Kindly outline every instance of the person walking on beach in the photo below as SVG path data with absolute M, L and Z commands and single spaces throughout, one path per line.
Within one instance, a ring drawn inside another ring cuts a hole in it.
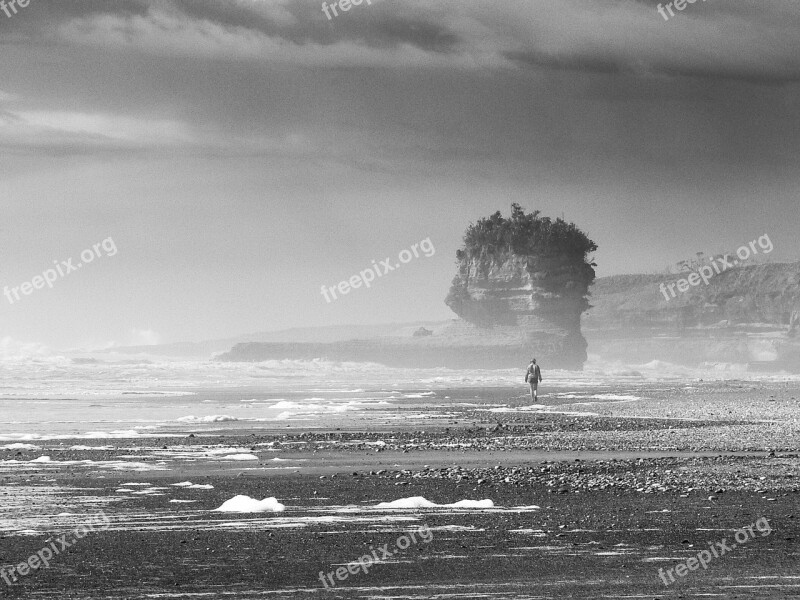
M 542 380 L 540 367 L 538 365 L 535 358 L 532 358 L 526 373 L 525 380 L 530 386 L 530 392 L 532 401 L 538 400 L 538 383 Z

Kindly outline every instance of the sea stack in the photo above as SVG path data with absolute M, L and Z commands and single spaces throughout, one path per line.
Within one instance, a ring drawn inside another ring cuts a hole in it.
M 558 368 L 581 369 L 587 357 L 587 343 L 581 332 L 581 316 L 589 307 L 588 290 L 595 277 L 594 264 L 587 255 L 597 250 L 596 244 L 574 225 L 563 220 L 540 217 L 540 210 L 528 214 L 517 204 L 512 204 L 510 218 L 503 218 L 500 211 L 469 226 L 464 236 L 464 245 L 457 253 L 457 272 L 445 302 L 462 319 L 483 330 L 522 335 L 524 354 L 540 357 L 543 364 Z

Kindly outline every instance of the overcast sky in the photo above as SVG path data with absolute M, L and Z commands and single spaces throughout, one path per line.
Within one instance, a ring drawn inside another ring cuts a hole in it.
M 800 4 L 795 0 L 710 0 L 693 4 L 666 22 L 649 0 L 372 0 L 328 20 L 319 0 L 33 0 L 9 19 L 0 11 L 0 195 L 2 246 L 0 285 L 14 287 L 110 237 L 117 249 L 12 303 L 0 296 L 0 337 L 5 345 L 32 341 L 60 347 L 206 339 L 293 326 L 451 318 L 443 301 L 455 271 L 454 254 L 467 223 L 516 203 L 576 222 L 598 245 L 598 275 L 653 271 L 704 250 L 734 249 L 767 232 L 777 258 L 800 259 L 798 192 L 800 188 Z M 437 253 L 414 259 L 374 283 L 327 304 L 319 286 L 332 285 L 429 237 Z

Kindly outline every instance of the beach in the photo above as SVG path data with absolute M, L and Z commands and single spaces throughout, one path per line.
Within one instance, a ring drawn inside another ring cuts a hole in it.
M 329 0 L 0 0 L 0 137 L 3 234 L 0 329 L 0 600 L 325 600 L 700 600 L 800 598 L 800 245 L 796 230 L 800 181 L 800 4 L 796 2 L 586 0 L 505 2 Z
M 300 421 L 225 420 L 219 415 L 199 415 L 149 429 L 79 435 L 5 434 L 0 445 L 2 565 L 11 568 L 102 510 L 109 526 L 90 533 L 42 567 L 1 588 L 8 597 L 127 598 L 135 597 L 544 598 L 787 598 L 798 596 L 797 515 L 800 471 L 797 450 L 799 385 L 788 377 L 707 381 L 609 380 L 598 386 L 564 375 L 533 405 L 520 385 L 431 386 L 393 390 L 342 419 L 328 406 L 330 425 L 320 416 Z M 700 568 L 676 576 L 676 566 L 762 518 L 770 527 Z M 273 500 L 244 509 L 264 512 L 221 512 L 216 509 L 236 497 Z M 397 540 L 423 527 L 430 531 L 431 541 L 397 548 Z M 337 394 L 321 392 L 305 406 L 322 405 Z M 254 391 L 228 389 L 225 403 Z M 361 378 L 358 395 L 377 395 Z M 374 557 L 365 572 L 355 564 L 369 554 Z M 333 404 L 370 403 L 341 396 Z M 391 557 L 376 554 L 379 547 L 394 548 Z M 294 399 L 296 415 L 303 415 L 303 401 Z M 162 395 L 158 403 L 179 401 Z

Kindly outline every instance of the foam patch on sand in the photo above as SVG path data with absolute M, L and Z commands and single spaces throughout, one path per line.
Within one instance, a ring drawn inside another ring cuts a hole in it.
M 494 504 L 492 500 L 488 499 L 480 500 L 463 500 L 450 504 L 437 504 L 432 502 L 421 496 L 404 498 L 389 502 L 383 502 L 378 504 L 375 508 L 404 509 L 433 508 L 466 508 L 481 509 L 494 508 Z
M 21 441 L 40 441 L 61 440 L 84 439 L 117 439 L 140 438 L 167 437 L 184 437 L 184 434 L 176 433 L 143 433 L 133 430 L 118 430 L 110 432 L 94 431 L 83 433 L 55 434 L 21 433 L 0 435 L 0 441 L 18 442 Z
M 186 489 L 214 489 L 214 486 L 210 484 L 195 484 L 190 481 L 178 482 L 180 483 L 171 484 L 172 486 L 179 487 Z
M 214 511 L 223 512 L 254 513 L 269 512 L 283 512 L 285 509 L 285 505 L 279 503 L 275 497 L 266 498 L 260 501 L 245 495 L 238 495 L 223 503 L 219 508 Z
M 225 448 L 224 447 L 220 448 L 207 448 L 202 449 L 202 454 L 211 456 L 218 455 L 224 455 L 244 453 L 248 453 L 250 450 L 249 448 L 233 447 L 229 447 Z
M 147 488 L 141 489 L 137 491 L 132 492 L 133 495 L 165 495 L 161 492 L 164 490 L 167 490 L 167 488 L 159 487 L 149 487 Z
M 258 456 L 251 454 L 232 454 L 230 455 L 221 456 L 217 459 L 220 460 L 245 461 L 254 460 L 259 460 Z
M 0 471 L 4 471 L 8 468 L 15 468 L 24 467 L 31 468 L 35 464 L 40 465 L 40 469 L 57 469 L 66 466 L 107 469 L 121 471 L 137 471 L 142 472 L 147 471 L 168 470 L 168 467 L 158 464 L 151 464 L 140 462 L 112 461 L 94 461 L 90 460 L 60 461 L 51 460 L 50 457 L 43 456 L 36 459 L 29 461 L 8 460 L 0 461 Z
M 493 413 L 532 412 L 546 414 L 557 414 L 567 416 L 599 416 L 599 413 L 584 411 L 575 411 L 559 410 L 554 406 L 535 404 L 515 407 L 503 406 L 487 409 L 478 409 Z M 591 403 L 572 403 L 572 405 L 583 404 L 591 405 Z
M 521 528 L 519 529 L 512 529 L 508 530 L 509 533 L 528 534 L 534 535 L 538 537 L 546 537 L 546 533 L 542 530 L 530 528 Z
M 36 445 L 21 443 L 10 443 L 0 447 L 0 449 L 15 450 L 38 450 L 42 448 Z
M 608 394 L 596 394 L 588 395 L 567 393 L 565 394 L 557 394 L 558 399 L 580 399 L 584 400 L 589 399 L 606 400 L 629 401 L 634 401 L 641 400 L 641 397 L 633 395 L 623 395 L 607 393 Z

